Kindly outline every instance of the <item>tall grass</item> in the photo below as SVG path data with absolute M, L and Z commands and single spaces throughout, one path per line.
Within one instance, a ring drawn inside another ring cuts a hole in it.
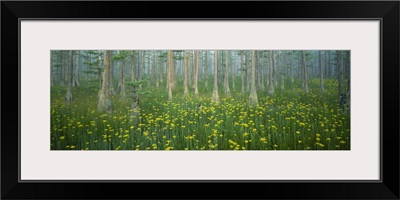
M 159 90 L 153 86 L 146 88 L 146 83 L 143 87 L 153 93 L 141 97 L 140 106 L 141 110 L 140 117 L 130 117 L 130 99 L 120 100 L 118 94 L 112 96 L 115 111 L 111 114 L 97 113 L 98 91 L 97 87 L 86 82 L 73 90 L 74 100 L 72 106 L 65 106 L 64 99 L 66 87 L 51 87 L 51 129 L 50 134 L 52 150 L 350 150 L 350 115 L 340 108 L 337 101 L 338 94 L 337 89 L 338 85 L 336 80 L 325 80 L 325 92 L 320 92 L 318 79 L 309 80 L 309 93 L 305 94 L 301 89 L 301 84 L 298 79 L 294 84 L 287 80 L 284 91 L 277 87 L 273 96 L 267 96 L 266 91 L 258 91 L 259 104 L 255 107 L 248 106 L 248 93 L 240 94 L 241 84 L 238 78 L 231 98 L 224 97 L 221 84 L 220 91 L 221 102 L 217 104 L 211 103 L 212 82 L 207 89 L 204 82 L 199 82 L 199 88 L 200 98 L 196 100 L 192 95 L 187 99 L 183 99 L 183 89 L 179 81 L 173 92 L 173 101 L 167 101 L 167 94 L 165 85 L 161 84 Z

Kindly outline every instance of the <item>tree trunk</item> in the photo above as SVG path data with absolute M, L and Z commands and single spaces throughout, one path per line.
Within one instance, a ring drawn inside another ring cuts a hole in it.
M 98 112 L 102 112 L 111 113 L 112 111 L 112 103 L 110 97 L 110 80 L 111 64 L 110 66 L 111 52 L 108 50 L 106 50 L 104 56 L 104 66 L 103 81 L 99 96 L 98 111 Z
M 269 74 L 268 85 L 268 90 L 267 94 L 271 96 L 274 95 L 274 89 L 273 72 L 273 51 L 269 51 L 269 71 L 268 76 Z
M 176 69 L 174 56 L 174 52 L 172 50 L 171 54 L 172 52 L 171 57 L 172 62 L 171 65 L 171 80 L 170 78 L 171 82 L 171 90 L 175 88 L 176 82 Z
M 342 94 L 343 93 L 342 86 L 342 79 L 343 81 L 342 74 L 342 55 L 340 51 L 336 51 L 337 63 L 338 79 L 338 90 L 339 100 L 337 101 L 341 102 Z
M 319 50 L 319 67 L 320 83 L 320 87 L 322 92 L 324 91 L 324 87 L 323 74 L 322 61 L 322 57 L 321 52 L 323 51 Z
M 264 74 L 265 70 L 265 53 L 263 50 L 261 53 L 261 59 L 260 57 L 261 63 L 261 72 L 260 70 L 261 76 L 261 90 L 263 91 L 265 87 L 264 82 L 265 72 Z
M 208 84 L 209 80 L 208 73 L 209 64 L 207 54 L 208 56 L 208 51 L 204 51 L 205 53 L 205 59 L 204 66 L 202 66 L 206 69 L 204 69 L 205 71 L 205 75 L 204 73 L 205 79 L 205 87 L 208 88 Z
M 294 51 L 292 51 L 291 58 L 291 82 L 294 83 Z
M 121 98 L 125 98 L 125 77 L 124 73 L 125 69 L 125 59 L 123 59 L 122 62 L 122 64 L 120 68 L 120 86 L 119 91 L 120 89 L 120 94 Z
M 133 83 L 135 80 L 135 63 L 134 52 L 132 49 L 131 54 L 131 75 L 130 73 L 131 77 L 131 82 Z
M 235 51 L 232 52 L 233 56 L 231 56 L 231 63 L 232 67 L 231 65 L 232 73 L 232 90 L 235 91 L 235 86 L 236 70 L 237 62 L 235 54 Z
M 174 65 L 173 51 L 172 50 L 168 50 L 168 79 L 167 77 L 168 81 L 168 100 L 171 101 L 172 101 L 172 85 L 173 81 L 171 80 L 172 78 L 173 65 Z
M 188 76 L 188 85 L 193 86 L 192 83 L 193 78 L 192 76 L 193 70 L 192 55 L 192 51 L 188 51 L 188 64 L 187 62 L 188 66 L 187 64 Z
M 229 97 L 231 96 L 230 92 L 229 83 L 229 78 L 228 74 L 229 70 L 229 58 L 228 54 L 229 56 L 229 51 L 227 50 L 225 50 L 225 64 L 224 81 L 224 88 L 225 94 L 228 98 Z
M 303 77 L 303 91 L 306 93 L 308 93 L 308 82 L 307 78 L 308 74 L 307 70 L 308 72 L 306 65 L 305 52 L 303 49 L 302 54 L 302 61 Z
M 245 87 L 244 83 L 245 85 L 244 78 L 244 64 L 245 66 L 244 59 L 244 51 L 240 51 L 241 57 L 240 65 L 241 77 L 241 85 L 242 83 L 241 89 L 241 93 L 244 94 L 245 92 Z
M 159 59 L 159 51 L 156 51 L 155 54 L 155 66 L 154 70 L 155 68 L 156 83 L 156 87 L 158 90 L 159 86 L 159 77 L 160 69 L 159 64 L 160 66 Z
M 213 90 L 212 101 L 216 103 L 219 103 L 218 86 L 218 50 L 214 50 L 214 86 Z
M 67 84 L 68 86 L 68 68 L 69 64 L 70 60 L 69 62 L 69 58 L 68 54 L 69 55 L 68 51 L 64 51 L 63 61 L 64 65 L 63 70 L 63 76 L 64 74 L 62 84 L 63 86 Z
M 326 52 L 328 53 L 328 70 L 327 70 L 328 72 L 328 76 L 326 77 L 332 77 L 331 62 L 330 53 L 331 55 L 330 51 Z
M 261 88 L 261 73 L 262 75 L 261 70 L 262 70 L 261 68 L 262 66 L 260 62 L 261 58 L 260 60 L 260 51 L 256 51 L 257 61 L 257 67 L 258 71 L 257 78 L 257 85 L 260 90 Z
M 148 72 L 147 76 L 148 82 L 148 87 L 152 86 L 151 85 L 151 80 L 152 82 L 151 77 L 151 51 L 149 51 L 148 54 L 148 58 L 147 62 L 148 60 L 147 64 L 148 62 L 147 66 Z
M 327 58 L 327 51 L 323 51 L 323 56 L 324 70 L 324 77 L 328 77 L 327 74 L 328 69 Z
M 142 79 L 143 72 L 145 68 L 145 51 L 142 52 L 141 66 L 138 67 L 138 71 L 139 75 L 138 78 L 140 82 Z M 142 89 L 142 84 L 140 84 L 139 87 L 139 89 Z
M 97 62 L 98 66 L 97 73 L 99 83 L 99 87 L 101 90 L 102 86 L 102 80 L 103 82 L 102 75 L 101 66 L 102 62 L 101 64 L 101 59 L 100 50 L 99 53 L 97 60 L 98 58 L 98 64 Z
M 184 97 L 187 98 L 189 93 L 188 92 L 188 61 L 189 53 L 188 51 L 184 51 Z
M 60 66 L 57 68 L 58 80 L 61 86 L 62 84 L 63 86 L 63 58 L 62 51 L 60 51 L 58 55 L 58 58 L 59 62 L 57 63 L 60 63 Z
M 246 76 L 247 74 L 246 79 L 246 92 L 250 90 L 250 81 L 251 83 L 250 76 L 251 69 L 250 66 L 251 68 L 250 63 L 250 57 L 249 52 L 251 51 L 246 50 Z
M 255 64 L 256 60 L 255 53 L 256 55 L 255 50 L 252 50 L 252 60 L 251 77 L 251 87 L 250 91 L 249 104 L 250 106 L 254 106 L 258 104 L 258 99 L 256 91 L 255 78 Z
M 281 52 L 281 58 L 282 56 L 280 65 L 281 67 L 281 89 L 284 90 L 284 74 L 285 60 L 285 56 L 284 52 Z
M 195 61 L 194 72 L 194 90 L 195 98 L 197 99 L 199 98 L 198 87 L 199 68 L 199 50 L 194 50 L 194 57 Z
M 110 51 L 109 64 L 110 62 L 110 69 L 109 80 L 110 78 L 109 85 L 109 92 L 111 95 L 115 95 L 114 87 L 114 83 L 113 79 L 114 77 L 114 63 L 112 59 L 113 57 L 113 51 Z
M 74 63 L 73 55 L 73 51 L 71 50 L 69 50 L 68 55 L 69 64 L 68 67 L 68 89 L 66 94 L 66 98 L 65 98 L 67 106 L 72 104 L 72 100 L 73 96 L 72 97 L 73 77 L 73 61 Z
M 351 97 L 350 99 L 351 91 L 351 81 L 350 83 L 351 73 L 350 68 L 351 58 L 350 51 L 346 52 L 349 54 L 348 57 L 349 61 L 348 62 L 347 70 L 348 68 L 347 85 L 347 103 L 348 111 L 350 114 L 351 105 L 350 107 L 351 103 Z
M 163 83 L 164 65 L 164 62 L 163 57 L 159 57 L 159 79 L 160 83 Z M 159 53 L 162 54 L 162 52 Z
M 337 56 L 338 64 L 337 62 L 338 70 L 338 79 L 339 87 L 338 85 L 339 100 L 339 104 L 343 111 L 343 112 L 347 112 L 346 113 L 350 111 L 350 77 L 347 78 L 349 78 L 347 82 L 347 91 L 342 87 L 344 86 L 343 82 L 344 76 L 343 78 L 344 65 L 343 61 L 344 63 L 345 52 L 339 51 L 335 51 L 337 52 Z M 349 57 L 349 63 L 350 61 L 350 55 Z
M 277 73 L 277 60 L 275 51 L 272 51 L 273 57 L 272 55 L 273 63 L 273 83 L 276 88 L 278 86 Z
M 73 87 L 79 87 L 80 85 L 79 76 L 80 60 L 80 52 L 78 49 L 78 54 L 75 59 L 76 63 L 74 66 L 75 66 L 74 68 L 73 83 Z

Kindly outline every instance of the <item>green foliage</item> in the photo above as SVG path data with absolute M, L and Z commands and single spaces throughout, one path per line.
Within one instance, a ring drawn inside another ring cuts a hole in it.
M 139 91 L 138 94 L 141 95 L 145 95 L 152 94 L 152 92 L 150 91 Z
M 82 53 L 81 56 L 83 56 L 84 59 L 83 64 L 89 67 L 88 68 L 88 69 L 83 71 L 83 73 L 97 75 L 103 71 L 103 68 L 99 67 L 100 64 L 102 60 L 103 53 L 101 51 L 97 51 L 90 50 L 86 51 L 83 51 L 86 53 Z
M 148 79 L 142 79 L 144 80 L 140 80 L 132 82 L 127 82 L 126 84 L 129 86 L 136 87 L 148 82 Z
M 125 50 L 121 50 L 120 52 L 119 50 L 119 53 L 113 56 L 112 60 L 117 61 L 123 60 L 126 59 L 129 54 L 129 51 Z
M 309 84 L 309 93 L 305 94 L 301 88 L 301 80 L 295 80 L 294 84 L 287 78 L 284 91 L 277 87 L 274 96 L 267 96 L 266 91 L 258 91 L 259 104 L 255 107 L 248 106 L 248 94 L 240 94 L 241 81 L 237 78 L 236 87 L 240 91 L 232 91 L 233 95 L 229 98 L 220 93 L 221 102 L 217 105 L 211 102 L 212 87 L 205 87 L 203 81 L 199 82 L 200 99 L 194 99 L 192 92 L 188 98 L 183 97 L 183 83 L 178 81 L 174 93 L 173 101 L 169 101 L 165 87 L 146 87 L 146 79 L 127 84 L 134 86 L 142 85 L 143 89 L 140 93 L 140 116 L 131 116 L 131 102 L 119 100 L 118 96 L 112 97 L 114 112 L 110 114 L 97 113 L 98 89 L 88 83 L 82 83 L 81 87 L 74 88 L 74 101 L 72 106 L 67 106 L 64 101 L 65 87 L 52 87 L 51 92 L 51 128 L 50 138 L 52 150 L 350 150 L 350 115 L 343 112 L 337 101 L 338 80 L 330 79 L 325 80 L 325 93 L 320 92 L 318 79 L 310 79 Z
M 150 90 L 140 89 L 140 87 L 139 86 L 144 84 L 148 82 L 150 80 L 146 78 L 146 79 L 136 81 L 132 82 L 128 82 L 126 83 L 130 89 L 131 94 L 132 93 L 136 93 L 139 97 L 144 97 L 142 96 L 148 95 L 152 93 Z

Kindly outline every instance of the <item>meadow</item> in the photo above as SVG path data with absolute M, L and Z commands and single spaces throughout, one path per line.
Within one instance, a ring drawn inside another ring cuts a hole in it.
M 293 84 L 289 79 L 285 83 L 285 89 L 276 88 L 274 96 L 268 96 L 265 91 L 257 91 L 258 99 L 258 106 L 248 106 L 248 93 L 241 95 L 239 77 L 231 96 L 226 98 L 220 88 L 220 103 L 211 102 L 212 89 L 212 77 L 210 77 L 210 87 L 204 87 L 204 81 L 199 81 L 199 99 L 194 98 L 192 93 L 187 100 L 183 96 L 183 87 L 181 81 L 177 82 L 172 101 L 168 101 L 168 95 L 165 89 L 165 83 L 160 85 L 159 89 L 153 86 L 147 88 L 151 93 L 140 96 L 140 116 L 130 116 L 130 98 L 120 99 L 118 94 L 112 95 L 113 113 L 107 114 L 97 112 L 98 96 L 98 88 L 93 84 L 82 82 L 80 87 L 73 87 L 73 102 L 70 107 L 65 104 L 66 87 L 57 86 L 51 87 L 51 150 L 350 150 L 350 114 L 342 110 L 338 103 L 338 81 L 334 79 L 325 79 L 325 92 L 320 92 L 319 79 L 309 79 L 309 93 L 304 93 L 301 88 L 301 80 L 296 80 Z

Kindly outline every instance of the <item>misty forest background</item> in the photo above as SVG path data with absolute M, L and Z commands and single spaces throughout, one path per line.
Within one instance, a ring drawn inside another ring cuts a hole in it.
M 350 150 L 350 51 L 271 50 L 74 50 L 52 50 L 51 58 L 51 150 L 58 150 Z

